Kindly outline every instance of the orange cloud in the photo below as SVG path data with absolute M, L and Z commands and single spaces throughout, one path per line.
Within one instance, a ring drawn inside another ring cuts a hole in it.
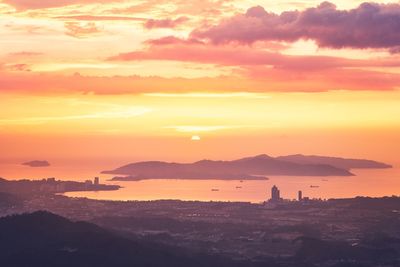
M 58 16 L 53 18 L 60 19 L 68 20 L 87 21 L 144 21 L 147 19 L 134 17 L 124 16 L 120 16 L 102 15 L 75 15 L 71 16 Z
M 17 71 L 18 72 L 23 71 L 27 71 L 27 72 L 31 71 L 29 65 L 24 63 L 19 63 L 15 64 L 0 64 L 0 75 L 2 69 L 5 70 L 13 72 Z
M 59 7 L 78 4 L 85 4 L 102 3 L 106 3 L 122 1 L 123 0 L 55 0 L 57 1 L 51 0 L 42 0 L 38 1 L 26 0 L 3 0 L 3 4 L 4 3 L 8 4 L 20 10 L 35 9 L 39 9 L 50 8 Z
M 67 30 L 66 34 L 73 37 L 78 38 L 83 38 L 95 35 L 97 35 L 102 32 L 101 31 L 96 25 L 95 23 L 91 22 L 84 24 L 77 22 L 65 22 L 65 27 Z
M 23 51 L 19 52 L 9 53 L 10 56 L 17 57 L 31 57 L 43 55 L 43 53 L 38 52 L 26 51 Z

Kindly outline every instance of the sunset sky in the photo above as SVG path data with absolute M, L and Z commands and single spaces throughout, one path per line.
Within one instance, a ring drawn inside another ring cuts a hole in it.
M 340 0 L 333 3 L 308 0 L 291 1 L 209 0 L 140 1 L 118 0 L 0 0 L 0 136 L 1 160 L 20 159 L 114 158 L 122 161 L 151 159 L 189 161 L 205 158 L 230 159 L 263 153 L 274 155 L 302 153 L 368 158 L 396 163 L 400 149 L 400 1 L 378 1 L 366 3 L 353 0 Z

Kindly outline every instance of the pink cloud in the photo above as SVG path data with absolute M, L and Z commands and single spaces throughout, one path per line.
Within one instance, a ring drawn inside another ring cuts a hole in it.
M 325 91 L 346 90 L 360 91 L 373 90 L 379 91 L 396 90 L 400 81 L 400 74 L 366 70 L 360 69 L 323 69 L 319 71 L 288 71 L 284 69 L 270 68 L 263 66 L 250 66 L 242 70 L 240 74 L 251 80 L 257 81 L 261 84 L 267 85 L 273 87 L 275 91 L 290 91 L 313 92 Z
M 174 28 L 178 26 L 187 21 L 188 21 L 188 18 L 183 16 L 176 19 L 150 19 L 145 22 L 144 27 L 148 29 L 161 28 Z
M 206 44 L 200 40 L 192 38 L 190 39 L 184 39 L 178 38 L 174 36 L 167 36 L 165 37 L 164 37 L 156 39 L 151 39 L 146 41 L 147 44 L 159 46 L 164 45 L 168 45 L 187 44 Z
M 120 54 L 109 58 L 110 61 L 129 61 L 152 60 L 163 60 L 187 62 L 191 62 L 229 66 L 242 66 L 265 65 L 276 68 L 298 71 L 319 71 L 323 69 L 358 67 L 396 67 L 400 65 L 398 61 L 394 59 L 368 60 L 359 60 L 325 56 L 297 56 L 285 55 L 278 53 L 246 46 L 236 45 L 212 45 L 204 43 L 195 39 L 182 39 L 171 36 L 168 36 L 160 39 L 150 40 L 146 43 L 150 45 L 146 49 Z
M 84 76 L 79 74 L 71 75 L 64 75 L 56 73 L 25 73 L 11 72 L 0 65 L 0 92 L 20 92 L 36 94 L 52 94 L 73 92 L 103 94 L 137 94 L 149 92 L 172 92 L 174 93 L 187 92 L 188 88 L 194 91 L 208 91 L 212 90 L 231 91 L 240 91 L 245 89 L 248 85 L 248 81 L 233 77 L 221 77 L 211 78 L 207 77 L 190 79 L 182 78 L 164 78 L 155 76 L 151 77 L 131 76 L 114 76 L 110 77 L 98 76 Z
M 317 92 L 333 90 L 394 90 L 400 83 L 400 75 L 369 71 L 345 69 L 327 69 L 316 72 L 289 72 L 283 69 L 273 69 L 262 66 L 252 66 L 243 70 L 239 75 L 229 77 L 223 76 L 210 78 L 206 77 L 189 79 L 185 78 L 164 78 L 155 76 L 151 77 L 129 76 L 98 77 L 94 76 L 82 76 L 78 74 L 70 76 L 53 73 L 41 74 L 30 72 L 11 72 L 0 67 L 0 92 L 19 92 L 35 94 L 52 94 L 73 92 L 103 94 L 136 94 L 154 92 L 175 93 L 194 92 L 271 92 L 275 91 L 286 92 Z
M 150 40 L 145 43 L 149 46 L 142 50 L 119 54 L 108 59 L 110 61 L 135 61 L 158 60 L 199 63 L 233 67 L 235 71 L 242 79 L 251 81 L 255 83 L 254 87 L 249 87 L 245 90 L 262 90 L 295 91 L 305 91 L 346 90 L 391 90 L 396 88 L 399 81 L 400 75 L 388 72 L 388 68 L 400 66 L 398 59 L 394 57 L 364 60 L 360 59 L 350 59 L 328 56 L 298 56 L 281 54 L 273 50 L 257 49 L 253 46 L 232 44 L 214 45 L 194 39 L 182 39 L 171 36 L 167 36 L 160 39 Z M 380 71 L 371 70 L 376 68 Z
M 347 10 L 339 10 L 332 3 L 324 2 L 318 6 L 300 11 L 287 11 L 280 14 L 270 13 L 260 6 L 252 7 L 244 14 L 240 14 L 223 21 L 214 26 L 196 29 L 192 33 L 193 37 L 207 39 L 214 43 L 219 44 L 234 42 L 248 44 L 258 41 L 278 41 L 293 42 L 302 39 L 314 40 L 320 47 L 343 48 L 384 48 L 397 49 L 400 43 L 400 4 L 386 4 L 364 3 L 355 9 Z

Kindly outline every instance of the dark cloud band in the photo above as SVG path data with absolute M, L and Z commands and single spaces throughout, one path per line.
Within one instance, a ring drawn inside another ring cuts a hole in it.
M 387 4 L 365 3 L 354 9 L 348 10 L 338 10 L 334 4 L 325 2 L 314 8 L 309 8 L 302 11 L 287 11 L 280 14 L 270 13 L 260 6 L 252 7 L 244 14 L 240 14 L 209 28 L 197 29 L 192 32 L 192 37 L 208 39 L 215 43 L 227 43 L 231 42 L 248 43 L 259 41 L 280 41 L 293 42 L 301 39 L 314 40 L 320 47 L 341 48 L 386 48 L 393 52 L 400 50 L 400 4 Z

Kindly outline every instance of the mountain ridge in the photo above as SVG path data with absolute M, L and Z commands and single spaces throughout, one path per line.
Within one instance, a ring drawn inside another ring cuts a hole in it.
M 364 168 L 370 169 L 375 168 L 392 168 L 392 166 L 388 164 L 372 160 L 364 159 L 347 158 L 337 157 L 324 156 L 312 155 L 295 154 L 291 155 L 276 157 L 279 159 L 302 164 L 306 164 L 321 163 L 330 165 L 339 168 L 348 169 L 346 170 Z
M 391 165 L 371 160 L 322 156 L 297 154 L 285 156 L 273 157 L 266 154 L 261 154 L 254 156 L 246 157 L 234 160 L 213 160 L 205 159 L 189 163 L 168 162 L 160 161 L 144 161 L 131 163 L 117 168 L 113 170 L 103 171 L 104 174 L 109 174 L 126 175 L 126 177 L 115 177 L 111 180 L 123 181 L 128 180 L 157 179 L 220 179 L 225 180 L 246 179 L 250 180 L 264 178 L 270 175 L 295 176 L 353 176 L 350 170 L 356 168 L 391 168 Z

